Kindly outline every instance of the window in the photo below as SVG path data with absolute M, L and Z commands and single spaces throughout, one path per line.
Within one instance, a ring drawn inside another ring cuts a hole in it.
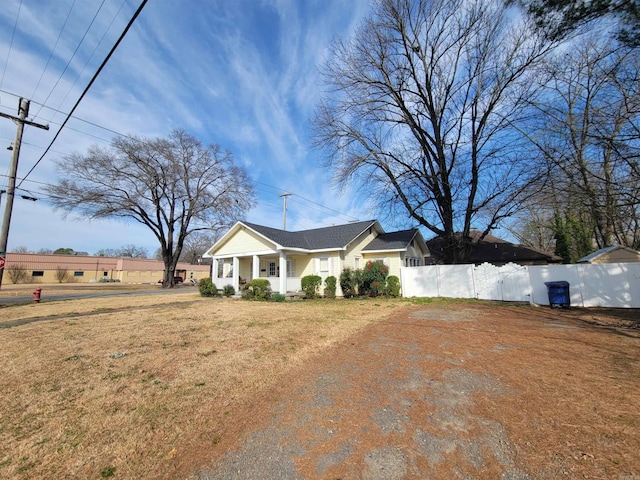
M 327 257 L 323 257 L 319 258 L 319 268 L 320 272 L 326 273 L 329 272 L 329 258 Z
M 32 277 L 43 277 L 44 275 L 44 271 L 32 271 Z
M 273 277 L 277 276 L 277 265 L 275 261 L 269 261 L 268 264 L 268 276 Z
M 295 266 L 294 259 L 287 258 L 286 262 L 287 264 L 287 277 L 295 277 Z
M 85 274 L 84 273 L 83 271 L 74 271 L 74 277 L 81 277 Z
M 103 277 L 108 277 L 108 272 L 106 271 L 103 272 Z
M 420 261 L 418 258 L 412 257 L 407 257 L 405 260 L 405 266 L 410 267 L 420 266 Z
M 355 257 L 354 260 L 354 268 L 357 270 L 361 268 L 361 257 Z

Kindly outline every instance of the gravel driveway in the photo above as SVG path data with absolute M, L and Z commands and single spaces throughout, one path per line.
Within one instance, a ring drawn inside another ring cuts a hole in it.
M 442 322 L 464 324 L 465 328 L 473 330 L 480 311 L 430 309 L 414 311 L 403 319 L 374 325 L 347 345 L 342 346 L 280 391 L 278 397 L 256 422 L 257 426 L 243 436 L 239 448 L 223 456 L 212 469 L 199 472 L 196 477 L 202 479 L 288 479 L 308 478 L 331 479 L 479 478 L 526 479 L 533 478 L 518 465 L 515 449 L 502 424 L 479 413 L 476 408 L 476 398 L 499 404 L 509 395 L 508 388 L 491 375 L 474 369 L 474 352 L 459 352 L 441 329 Z M 496 358 L 516 347 L 498 343 L 486 346 L 491 356 Z

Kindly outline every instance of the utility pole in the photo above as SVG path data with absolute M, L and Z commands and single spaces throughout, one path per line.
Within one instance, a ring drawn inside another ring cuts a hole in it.
M 12 160 L 9 173 L 7 189 L 7 196 L 3 219 L 2 227 L 0 231 L 0 264 L 2 264 L 2 268 L 0 268 L 0 289 L 2 283 L 10 223 L 15 193 L 18 163 L 23 131 L 25 124 L 48 130 L 49 126 L 40 124 L 26 120 L 29 112 L 30 101 L 20 97 L 18 108 L 18 117 L 0 112 L 0 116 L 13 120 L 17 125 L 17 130 L 15 140 L 13 145 Z
M 289 193 L 285 193 L 280 195 L 279 196 L 279 197 L 283 197 L 284 202 L 283 209 L 283 230 L 287 231 L 286 230 L 286 221 L 287 201 L 287 197 L 293 194 Z

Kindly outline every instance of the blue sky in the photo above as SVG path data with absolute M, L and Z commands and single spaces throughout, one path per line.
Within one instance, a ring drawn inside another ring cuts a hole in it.
M 23 183 L 15 199 L 8 251 L 22 245 L 31 249 L 67 247 L 87 252 L 133 244 L 147 248 L 151 255 L 159 245 L 148 229 L 139 224 L 67 218 L 47 205 L 43 184 L 55 181 L 54 160 L 70 152 L 83 152 L 92 144 L 107 145 L 114 134 L 109 131 L 150 137 L 165 136 L 174 128 L 183 128 L 204 143 L 215 143 L 230 150 L 256 183 L 258 200 L 246 220 L 281 229 L 284 191 L 295 194 L 288 198 L 287 227 L 288 231 L 376 218 L 376 213 L 352 192 L 339 192 L 331 187 L 331 174 L 320 166 L 320 153 L 310 146 L 310 120 L 323 89 L 318 69 L 328 57 L 328 49 L 334 36 L 349 37 L 369 11 L 369 0 L 150 0 L 117 50 L 49 152 Z M 138 0 L 3 0 L 0 12 L 0 112 L 16 115 L 19 95 L 32 100 L 29 119 L 51 126 L 49 132 L 31 127 L 25 128 L 18 175 L 20 179 L 33 167 L 139 4 Z M 11 154 L 6 148 L 15 139 L 15 124 L 0 117 L 0 189 L 6 186 Z M 34 203 L 20 198 L 21 193 L 41 199 Z

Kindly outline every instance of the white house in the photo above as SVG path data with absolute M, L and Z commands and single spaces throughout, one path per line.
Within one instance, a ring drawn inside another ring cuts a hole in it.
M 301 287 L 301 278 L 308 275 L 319 275 L 323 280 L 330 276 L 339 277 L 344 268 L 361 269 L 370 261 L 380 261 L 389 267 L 389 274 L 400 277 L 400 266 L 423 266 L 429 251 L 419 230 L 415 229 L 385 233 L 377 220 L 292 232 L 245 222 L 238 222 L 202 256 L 212 259 L 212 281 L 219 288 L 229 284 L 238 290 L 240 284 L 258 278 L 269 279 L 273 290 L 282 293 L 299 291 Z

